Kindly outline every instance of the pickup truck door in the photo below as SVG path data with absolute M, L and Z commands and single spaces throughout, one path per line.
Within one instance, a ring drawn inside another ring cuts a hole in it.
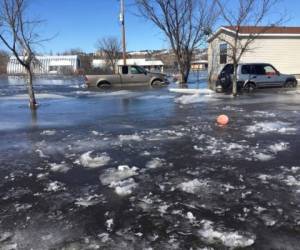
M 140 85 L 138 84 L 144 85 L 149 83 L 149 75 L 148 77 L 146 71 L 137 66 L 130 66 L 129 69 L 129 74 L 130 80 L 129 84 L 133 84 Z

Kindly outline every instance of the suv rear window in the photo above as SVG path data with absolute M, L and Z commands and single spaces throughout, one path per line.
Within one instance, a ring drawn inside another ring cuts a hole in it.
M 221 73 L 224 74 L 233 74 L 234 73 L 234 69 L 233 64 L 227 64 L 223 69 Z

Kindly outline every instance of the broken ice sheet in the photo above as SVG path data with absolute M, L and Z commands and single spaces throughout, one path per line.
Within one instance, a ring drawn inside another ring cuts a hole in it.
M 227 247 L 234 248 L 241 248 L 248 247 L 253 245 L 255 241 L 255 236 L 248 233 L 240 233 L 236 231 L 227 231 L 215 228 L 213 222 L 205 220 L 203 220 L 202 223 L 202 228 L 198 232 L 201 238 L 205 241 L 210 244 L 216 243 L 220 243 L 225 246 Z
M 178 188 L 185 192 L 193 194 L 197 193 L 202 190 L 208 187 L 208 182 L 204 180 L 201 180 L 195 179 L 190 181 L 184 182 L 178 185 Z
M 84 196 L 76 199 L 75 204 L 75 205 L 83 207 L 87 207 L 95 205 L 102 202 L 106 202 L 103 196 L 101 195 L 93 194 L 95 195 L 88 195 L 88 194 Z
M 94 152 L 92 150 L 81 155 L 79 161 L 84 167 L 89 168 L 96 168 L 104 166 L 108 164 L 111 160 L 107 153 L 103 153 L 100 155 L 96 155 L 98 156 L 93 157 L 90 155 Z

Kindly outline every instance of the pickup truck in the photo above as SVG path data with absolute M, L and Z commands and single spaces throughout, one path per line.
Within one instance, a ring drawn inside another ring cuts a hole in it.
M 129 86 L 150 85 L 148 86 L 156 87 L 165 85 L 169 84 L 168 80 L 166 75 L 159 73 L 148 72 L 143 68 L 139 66 L 133 65 L 128 65 L 124 66 L 118 66 L 118 74 L 108 75 L 85 75 L 85 82 L 87 86 L 91 87 L 108 88 L 116 86 L 116 87 Z

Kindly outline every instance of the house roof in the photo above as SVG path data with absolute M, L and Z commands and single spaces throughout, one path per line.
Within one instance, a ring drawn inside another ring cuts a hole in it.
M 288 37 L 300 37 L 300 27 L 293 27 L 273 26 L 274 27 L 268 26 L 243 26 L 239 27 L 239 32 L 240 36 L 246 37 L 250 35 L 251 34 L 260 34 L 261 37 L 283 37 L 281 36 Z M 208 42 L 209 42 L 215 39 L 220 33 L 225 32 L 234 34 L 235 30 L 236 30 L 236 26 L 222 26 L 213 34 L 209 37 Z
M 257 33 L 272 34 L 300 34 L 300 27 L 280 27 L 276 26 L 272 27 L 268 26 L 262 26 L 258 27 L 252 26 L 241 26 L 239 32 L 242 34 L 247 34 L 254 33 L 259 34 Z M 234 31 L 235 31 L 237 27 L 233 26 L 225 26 L 223 27 L 229 30 Z

